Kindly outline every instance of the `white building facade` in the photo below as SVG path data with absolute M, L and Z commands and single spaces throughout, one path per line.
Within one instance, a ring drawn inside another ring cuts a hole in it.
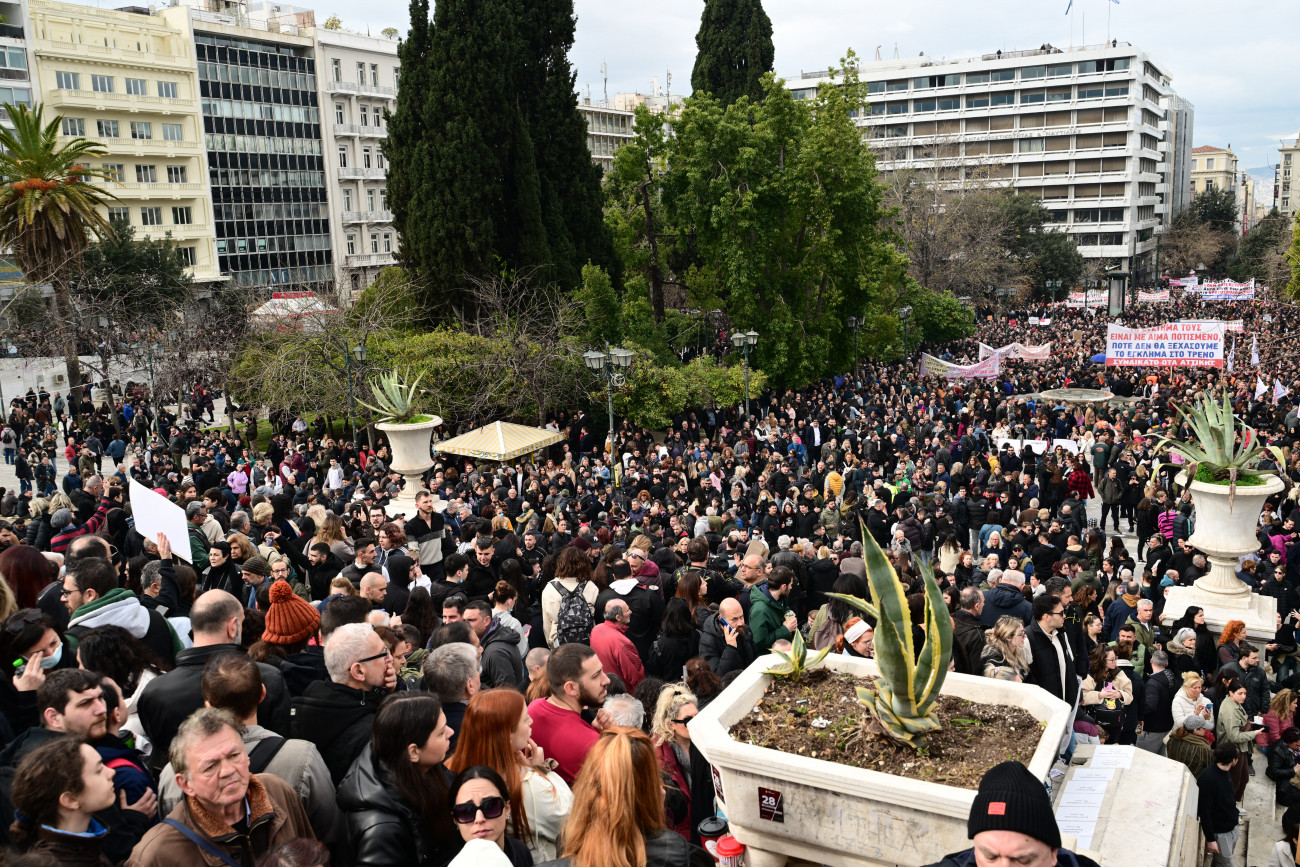
M 858 121 L 878 152 L 878 166 L 884 174 L 905 170 L 942 170 L 955 182 L 988 181 L 1040 199 L 1052 216 L 1052 228 L 1068 233 L 1085 259 L 1096 260 L 1111 280 L 1125 285 L 1154 283 L 1158 229 L 1172 217 L 1172 176 L 1176 162 L 1163 104 L 1173 95 L 1167 74 L 1146 53 L 1130 44 L 1117 42 L 1068 50 L 1052 47 L 952 60 L 925 57 L 863 62 L 858 72 L 868 87 L 871 105 Z M 817 71 L 786 82 L 797 98 L 812 98 L 826 73 Z M 1183 101 L 1179 106 L 1187 134 L 1175 140 L 1190 153 L 1191 106 Z

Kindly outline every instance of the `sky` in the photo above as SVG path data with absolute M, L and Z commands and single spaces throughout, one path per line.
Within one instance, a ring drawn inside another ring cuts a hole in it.
M 1073 44 L 1096 44 L 1113 37 L 1147 51 L 1171 76 L 1175 91 L 1195 105 L 1194 144 L 1231 145 L 1244 169 L 1274 164 L 1280 139 L 1294 139 L 1300 129 L 1300 68 L 1294 53 L 1295 0 L 1120 0 L 1074 0 L 1071 15 L 1065 15 L 1068 0 L 765 0 L 774 33 L 776 74 L 789 79 L 837 61 L 849 46 L 869 60 L 879 45 L 882 57 L 926 55 L 959 59 L 992 51 L 1034 48 L 1045 42 L 1064 47 Z M 650 90 L 656 75 L 662 88 L 670 73 L 673 93 L 688 93 L 703 0 L 575 0 L 578 30 L 571 55 L 580 92 L 599 100 L 604 87 L 600 65 L 607 64 L 609 93 Z M 362 7 L 349 0 L 316 0 L 317 15 L 337 13 L 349 29 L 395 27 L 407 31 L 408 5 L 400 0 L 371 0 Z

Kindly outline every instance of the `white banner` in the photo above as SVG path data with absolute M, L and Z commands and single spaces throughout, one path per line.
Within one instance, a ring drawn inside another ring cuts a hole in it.
M 920 376 L 933 375 L 943 376 L 948 379 L 970 379 L 979 378 L 988 379 L 997 377 L 1000 372 L 1000 357 L 995 355 L 972 365 L 957 365 L 934 357 L 927 354 L 922 354 L 918 368 L 918 372 Z
M 1077 454 L 1079 450 L 1077 442 L 1069 439 L 1053 439 L 1052 444 L 1053 451 L 1058 447 L 1072 454 Z
M 1137 299 L 1140 302 L 1166 302 L 1170 300 L 1171 294 L 1168 288 L 1159 290 L 1153 291 L 1138 290 Z
M 1075 308 L 1085 307 L 1090 308 L 1104 308 L 1108 306 L 1109 300 L 1109 293 L 1105 290 L 1090 290 L 1086 292 L 1080 291 L 1070 291 L 1066 305 Z
M 1176 321 L 1180 324 L 1222 324 L 1227 332 L 1232 333 L 1244 333 L 1244 320 L 1239 319 L 1230 321 L 1199 319 L 1185 319 Z
M 1227 301 L 1231 302 L 1251 300 L 1255 299 L 1255 282 L 1253 278 L 1245 283 L 1240 283 L 1230 280 L 1203 283 L 1197 289 L 1203 301 Z
M 1197 367 L 1213 367 L 1220 368 L 1224 366 L 1224 322 L 1210 323 L 1173 323 L 1153 329 L 1132 329 L 1112 323 L 1108 325 L 1105 365 L 1110 366 Z
M 987 358 L 995 356 L 1005 359 L 1034 360 L 1046 360 L 1050 355 L 1050 343 L 1039 346 L 1029 346 L 1015 342 L 1001 348 L 996 349 L 986 344 L 979 342 L 979 357 L 981 361 Z

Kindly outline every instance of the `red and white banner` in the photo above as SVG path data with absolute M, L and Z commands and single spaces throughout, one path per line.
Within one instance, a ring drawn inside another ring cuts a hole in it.
M 1142 302 L 1150 303 L 1157 302 L 1166 302 L 1170 300 L 1171 295 L 1170 290 L 1166 289 L 1151 291 L 1139 290 L 1137 294 L 1137 301 Z
M 920 376 L 935 375 L 949 379 L 990 379 L 1000 375 L 1001 357 L 994 355 L 972 365 L 958 365 L 939 359 L 927 354 L 922 354 L 918 368 L 918 372 Z
M 1108 326 L 1105 364 L 1109 366 L 1158 367 L 1224 367 L 1225 323 L 1192 322 L 1188 323 L 1172 323 L 1152 329 L 1133 329 L 1112 323 Z
M 1195 289 L 1198 285 L 1200 278 L 1193 274 L 1185 278 L 1173 278 L 1169 280 L 1170 287 L 1179 287 L 1185 289 Z
M 1109 293 L 1104 290 L 1090 290 L 1086 292 L 1080 291 L 1071 291 L 1066 302 L 1066 306 L 1074 308 L 1106 308 L 1109 302 Z
M 1256 288 L 1254 278 L 1246 283 L 1240 283 L 1230 280 L 1226 280 L 1201 284 L 1197 289 L 1203 301 L 1227 301 L 1232 302 L 1254 300 Z
M 1244 320 L 1223 321 L 1219 320 L 1184 319 L 1178 320 L 1178 324 L 1222 324 L 1226 332 L 1233 333 L 1244 333 Z

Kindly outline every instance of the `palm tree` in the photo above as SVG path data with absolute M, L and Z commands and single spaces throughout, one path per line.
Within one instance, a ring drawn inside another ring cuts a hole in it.
M 61 147 L 57 140 L 63 119 L 59 115 L 47 124 L 43 120 L 43 106 L 4 105 L 14 129 L 0 128 L 0 245 L 12 250 L 17 264 L 29 284 L 49 283 L 53 288 L 61 341 L 69 377 L 69 400 L 74 414 L 80 401 L 81 377 L 70 283 L 92 238 L 111 234 L 112 228 L 99 208 L 117 196 L 92 180 L 118 180 L 111 170 L 89 166 L 88 159 L 110 154 L 103 146 L 78 137 Z

